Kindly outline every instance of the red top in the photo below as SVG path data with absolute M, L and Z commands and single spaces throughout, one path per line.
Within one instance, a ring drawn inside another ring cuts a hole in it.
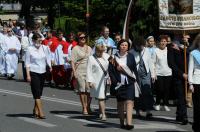
M 49 46 L 49 47 L 52 53 L 53 51 L 53 54 L 58 46 L 58 41 L 56 37 L 51 37 L 53 38 L 47 38 L 44 40 L 43 40 L 42 44 L 47 45 L 45 46 Z
M 78 44 L 77 42 L 73 40 L 72 43 L 69 42 L 70 45 L 71 43 L 73 48 Z
M 69 43 L 63 40 L 60 41 L 59 38 L 57 41 L 59 45 L 60 43 L 63 47 L 63 49 L 62 49 L 64 54 L 68 54 L 68 51 Z

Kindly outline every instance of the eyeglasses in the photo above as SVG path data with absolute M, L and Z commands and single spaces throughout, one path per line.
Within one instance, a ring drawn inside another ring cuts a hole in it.
M 10 30 L 8 31 L 6 32 L 13 32 Z

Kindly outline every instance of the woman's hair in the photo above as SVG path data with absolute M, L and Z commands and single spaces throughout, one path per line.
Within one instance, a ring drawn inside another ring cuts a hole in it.
M 37 40 L 38 38 L 42 38 L 42 36 L 38 33 L 34 33 L 32 37 L 32 40 Z
M 198 34 L 195 38 L 190 49 L 193 50 L 199 48 L 200 48 L 199 45 L 200 47 L 200 34 Z
M 121 39 L 118 44 L 117 47 L 118 50 L 120 50 L 120 45 L 125 42 L 129 43 L 128 44 L 128 51 L 130 48 L 130 44 L 127 40 L 123 39 Z
M 77 35 L 78 39 L 82 34 L 86 35 L 86 33 L 84 32 L 78 32 Z
M 95 51 L 97 51 L 104 52 L 105 50 L 105 46 L 101 44 L 97 44 L 96 46 L 95 44 Z
M 160 35 L 158 39 L 159 43 L 162 39 L 168 40 L 168 37 L 170 36 L 166 35 Z
M 135 48 L 135 46 L 141 47 L 142 46 L 146 46 L 146 44 L 145 39 L 141 36 L 135 36 L 133 39 L 133 43 L 132 47 Z

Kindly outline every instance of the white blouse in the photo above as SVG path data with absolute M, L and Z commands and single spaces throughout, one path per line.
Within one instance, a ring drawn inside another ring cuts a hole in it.
M 40 73 L 45 73 L 46 71 L 46 65 L 51 66 L 51 57 L 49 53 L 50 53 L 50 51 L 48 47 L 43 45 L 38 48 L 40 49 L 38 49 L 34 46 L 32 46 L 28 47 L 28 49 L 26 53 L 25 59 L 25 63 L 26 67 L 29 67 L 31 72 Z
M 155 64 L 155 71 L 157 76 L 171 76 L 172 74 L 172 69 L 168 66 L 167 55 L 167 47 L 163 50 L 162 50 L 158 48 L 155 49 L 155 58 L 154 56 L 155 62 L 154 60 Z

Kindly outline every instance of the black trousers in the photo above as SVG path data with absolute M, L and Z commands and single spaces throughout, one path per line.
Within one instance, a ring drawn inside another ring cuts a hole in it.
M 198 85 L 194 85 L 193 101 L 193 121 L 194 119 L 193 123 L 193 127 L 192 125 L 194 132 L 200 132 L 200 84 Z
M 40 99 L 42 95 L 43 91 L 43 89 L 45 78 L 45 73 L 41 74 L 33 72 L 30 72 L 31 80 L 31 89 L 33 96 L 34 99 Z
M 161 101 L 162 99 L 163 101 L 163 105 L 168 105 L 169 95 L 170 88 L 172 83 L 172 76 L 157 76 L 157 80 L 155 84 L 156 94 L 156 105 L 160 105 Z
M 177 106 L 176 117 L 181 120 L 182 119 L 187 118 L 187 110 L 186 101 L 185 94 L 185 90 L 184 85 L 185 87 L 184 83 L 185 84 L 184 80 L 178 79 L 174 78 L 176 79 L 173 79 L 175 92 L 177 99 Z

